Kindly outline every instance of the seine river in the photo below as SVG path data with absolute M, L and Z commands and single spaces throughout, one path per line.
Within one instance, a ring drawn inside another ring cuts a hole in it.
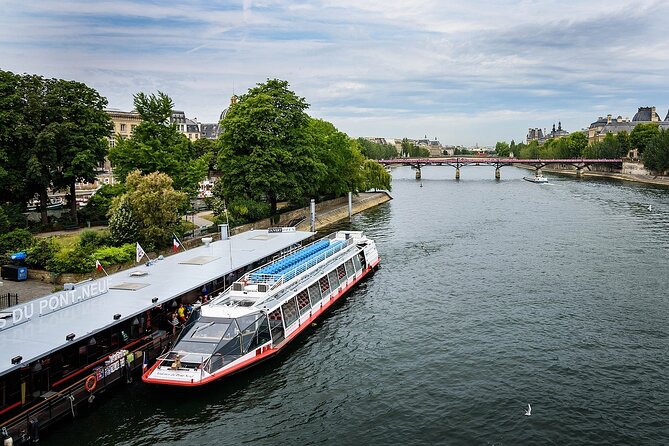
M 57 429 L 42 442 L 49 445 L 166 445 L 447 444 L 451 445 L 588 444 L 669 444 L 669 263 L 669 189 L 603 180 L 580 180 L 548 174 L 550 185 L 538 185 L 521 180 L 529 172 L 505 166 L 501 181 L 495 181 L 493 168 L 465 167 L 458 183 L 451 167 L 423 168 L 422 188 L 408 167 L 393 171 L 393 201 L 354 217 L 353 223 L 340 226 L 366 231 L 377 243 L 382 258 L 381 269 L 283 355 L 239 376 L 198 391 L 151 387 L 137 382 L 122 388 L 95 411 Z M 528 403 L 532 406 L 531 416 L 524 416 Z

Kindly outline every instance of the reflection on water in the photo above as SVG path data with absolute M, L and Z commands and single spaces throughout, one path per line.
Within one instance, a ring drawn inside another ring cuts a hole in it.
M 603 180 L 579 180 L 547 174 L 549 186 L 521 181 L 526 171 L 504 167 L 501 181 L 495 181 L 493 168 L 463 167 L 459 183 L 450 167 L 423 168 L 423 188 L 408 167 L 393 170 L 393 201 L 361 214 L 339 227 L 365 231 L 377 241 L 382 260 L 381 268 L 284 354 L 244 374 L 203 389 L 192 390 L 152 387 L 135 382 L 101 404 L 97 411 L 57 430 L 44 443 L 55 444 L 291 444 L 665 444 L 669 438 L 666 375 L 669 364 L 669 340 L 666 260 L 669 248 L 669 197 L 667 189 Z M 532 416 L 523 416 L 527 403 L 532 403 Z

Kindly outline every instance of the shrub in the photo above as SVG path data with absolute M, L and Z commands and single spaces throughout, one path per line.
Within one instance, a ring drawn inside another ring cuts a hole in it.
M 99 231 L 88 229 L 82 231 L 79 237 L 79 245 L 87 251 L 91 252 L 99 248 L 111 244 L 111 239 L 109 231 Z
M 75 246 L 77 247 L 63 249 L 55 254 L 50 261 L 47 262 L 47 270 L 58 274 L 65 273 L 84 273 L 92 271 L 95 267 L 95 260 L 92 255 L 88 254 L 81 246 Z
M 15 229 L 0 236 L 0 253 L 10 253 L 27 250 L 33 243 L 33 236 L 31 232 L 25 229 Z
M 96 259 L 104 266 L 129 262 L 135 258 L 135 244 L 130 243 L 119 247 L 113 247 L 107 246 L 97 249 L 92 255 L 94 264 Z
M 26 263 L 31 267 L 35 268 L 46 269 L 47 264 L 49 263 L 60 249 L 58 243 L 53 238 L 49 237 L 50 238 L 35 238 L 32 246 L 28 249 Z

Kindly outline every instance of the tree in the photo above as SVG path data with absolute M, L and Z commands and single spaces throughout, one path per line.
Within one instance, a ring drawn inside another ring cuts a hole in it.
M 630 134 L 630 142 L 632 147 L 638 149 L 639 154 L 643 154 L 647 145 L 650 140 L 659 134 L 658 124 L 653 123 L 637 124 Z
M 168 123 L 172 113 L 173 103 L 169 96 L 159 91 L 157 95 L 140 93 L 134 95 L 134 105 L 142 120 L 136 128 L 130 138 L 121 138 L 118 134 L 115 146 L 109 150 L 109 159 L 113 163 L 115 176 L 123 182 L 130 172 L 137 169 L 142 173 L 161 172 L 165 173 L 173 179 L 178 188 L 191 194 L 195 194 L 198 182 L 205 178 L 209 160 L 208 155 L 196 156 L 187 137 L 178 131 L 175 124 Z
M 126 200 L 131 212 L 130 218 L 134 219 L 138 226 L 139 241 L 145 243 L 148 249 L 164 247 L 171 241 L 173 232 L 177 230 L 180 223 L 180 217 L 188 204 L 188 195 L 183 192 L 175 191 L 172 185 L 172 180 L 166 173 L 154 172 L 143 176 L 139 170 L 135 170 L 127 175 L 125 184 L 128 192 L 121 196 L 113 199 L 112 206 L 113 210 L 110 220 L 110 226 L 117 210 L 121 207 L 122 201 Z
M 52 181 L 54 189 L 69 188 L 70 215 L 73 222 L 77 224 L 76 182 L 94 182 L 96 175 L 96 170 L 107 154 L 108 144 L 107 139 L 112 129 L 112 121 L 104 110 L 108 101 L 95 90 L 79 82 L 60 80 L 53 80 L 50 84 L 45 98 L 49 123 L 39 136 L 40 145 L 56 153 L 56 163 Z
M 661 129 L 658 134 L 649 141 L 648 142 L 644 156 L 644 166 L 649 169 L 656 172 L 662 173 L 669 169 L 669 130 Z
M 629 152 L 632 148 L 631 145 L 630 134 L 625 131 L 620 131 L 616 136 L 620 146 L 621 157 L 627 157 Z
M 513 156 L 518 157 L 519 153 L 517 151 L 517 147 L 515 141 L 512 139 L 509 146 L 509 150 L 510 154 L 513 154 Z
M 584 149 L 588 144 L 587 136 L 581 132 L 575 132 L 570 134 L 567 138 L 568 142 L 568 158 L 572 159 L 582 157 Z
M 380 189 L 391 190 L 391 176 L 382 165 L 372 160 L 365 160 L 362 166 L 363 175 L 363 185 L 362 190 Z
M 222 147 L 218 159 L 218 166 L 221 171 L 221 192 L 228 200 L 236 196 L 243 196 L 257 200 L 265 200 L 269 203 L 271 215 L 276 215 L 278 198 L 298 201 L 309 194 L 319 182 L 323 168 L 306 136 L 310 121 L 305 111 L 308 106 L 305 100 L 290 90 L 288 82 L 276 79 L 268 79 L 265 83 L 259 84 L 240 97 L 230 108 L 221 124 L 224 129 L 221 138 Z
M 127 243 L 137 242 L 139 239 L 139 226 L 137 220 L 133 214 L 127 195 L 123 195 L 112 200 L 112 204 L 109 210 L 109 228 L 112 242 L 116 247 Z
M 357 139 L 357 143 L 363 156 L 370 159 L 392 159 L 397 157 L 397 150 L 394 145 L 388 144 L 380 144 L 361 137 Z
M 358 142 L 352 140 L 345 134 L 337 130 L 332 123 L 321 120 L 310 118 L 309 133 L 310 142 L 322 168 L 321 180 L 315 193 L 319 196 L 337 197 L 349 192 L 358 192 L 361 185 L 361 166 L 364 158 L 360 152 Z
M 499 141 L 496 143 L 495 150 L 497 156 L 502 157 L 508 157 L 511 151 L 509 144 L 503 141 Z

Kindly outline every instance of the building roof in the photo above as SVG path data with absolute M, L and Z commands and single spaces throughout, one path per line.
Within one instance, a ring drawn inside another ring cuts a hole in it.
M 640 121 L 644 122 L 659 121 L 659 117 L 656 112 L 654 107 L 639 107 L 638 111 L 633 117 L 632 121 Z
M 220 124 L 201 124 L 201 133 L 204 138 L 211 139 L 217 139 L 220 135 Z
M 75 341 L 94 334 L 120 322 L 133 318 L 147 310 L 191 291 L 200 289 L 206 283 L 311 237 L 315 233 L 299 231 L 271 233 L 267 230 L 255 230 L 236 235 L 227 240 L 204 245 L 155 261 L 149 266 L 141 265 L 80 286 L 74 290 L 56 293 L 0 311 L 0 343 L 3 347 L 0 351 L 0 376 L 65 347 L 68 343 L 66 336 L 71 333 L 75 333 Z M 22 357 L 20 364 L 12 364 L 10 360 L 18 356 Z M 116 314 L 122 315 L 118 320 L 113 320 Z M 107 291 L 96 296 L 97 292 Z M 155 296 L 157 302 L 151 302 Z

